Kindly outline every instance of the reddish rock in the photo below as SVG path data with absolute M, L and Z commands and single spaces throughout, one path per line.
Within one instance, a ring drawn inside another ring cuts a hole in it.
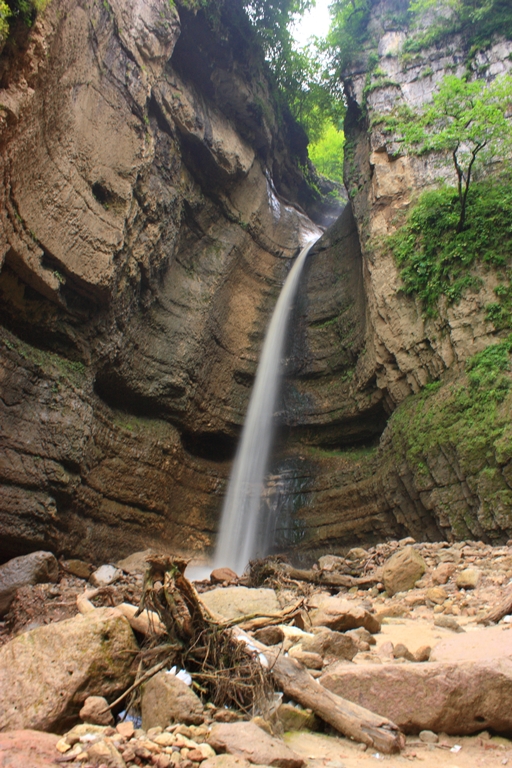
M 236 573 L 229 568 L 225 567 L 226 568 L 218 568 L 213 570 L 210 575 L 210 580 L 212 584 L 226 583 L 231 584 L 238 582 L 238 577 Z
M 283 768 L 301 768 L 304 764 L 304 759 L 292 750 L 281 740 L 271 736 L 252 722 L 242 722 L 229 724 L 214 724 L 209 736 L 208 742 L 216 752 L 226 752 L 248 760 L 252 763 Z
M 363 627 L 373 634 L 380 632 L 380 623 L 376 617 L 361 606 L 352 603 L 335 596 L 326 599 L 322 601 L 318 608 L 312 611 L 310 616 L 313 627 L 326 627 L 331 630 L 342 631 Z
M 31 730 L 17 730 L 0 733 L 0 768 L 55 768 L 55 759 L 59 754 L 56 749 L 56 745 L 60 737 L 54 734 Z
M 301 642 L 301 646 L 304 651 L 320 654 L 322 657 L 333 656 L 339 659 L 352 660 L 359 648 L 361 642 L 360 638 L 356 639 L 344 633 L 333 631 L 327 628 L 314 629 L 314 636 L 304 638 Z M 362 627 L 360 631 L 365 631 Z
M 490 661 L 441 662 L 371 665 L 356 665 L 338 664 L 322 677 L 320 682 L 331 691 L 392 720 L 406 733 L 417 733 L 423 730 L 459 735 L 465 735 L 489 729 L 504 734 L 512 732 L 512 659 L 495 659 Z
M 446 562 L 440 564 L 432 573 L 432 579 L 434 584 L 439 585 L 443 585 L 447 583 L 455 571 L 456 567 L 454 563 Z
M 387 593 L 391 596 L 398 592 L 408 591 L 413 588 L 426 571 L 426 563 L 418 552 L 412 546 L 406 546 L 391 557 L 384 565 L 382 572 L 382 580 Z
M 83 722 L 88 723 L 109 726 L 114 723 L 114 719 L 112 713 L 108 708 L 108 702 L 103 696 L 89 696 L 85 701 L 83 706 L 79 713 L 79 716 Z
M 159 726 L 163 728 L 174 722 L 189 724 L 201 724 L 204 720 L 203 706 L 197 695 L 181 679 L 163 670 L 153 677 L 143 686 L 142 691 L 141 707 L 143 726 L 146 730 L 153 727 Z

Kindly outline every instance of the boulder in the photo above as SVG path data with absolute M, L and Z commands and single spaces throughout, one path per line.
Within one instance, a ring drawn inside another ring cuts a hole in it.
M 477 569 L 471 568 L 467 568 L 462 571 L 457 575 L 456 580 L 456 586 L 460 589 L 473 589 L 477 587 L 479 583 L 481 576 L 481 572 Z
M 64 571 L 82 579 L 88 580 L 90 576 L 93 569 L 90 564 L 78 559 L 72 559 L 68 560 L 61 561 L 61 565 Z
M 57 560 L 51 552 L 37 551 L 26 555 L 14 558 L 0 566 L 0 616 L 4 615 L 8 610 L 18 588 L 24 586 L 57 581 L 59 568 Z
M 281 609 L 274 589 L 256 589 L 236 586 L 216 589 L 201 594 L 201 600 L 210 610 L 226 619 L 232 619 L 254 614 L 263 615 L 278 613 Z
M 108 586 L 118 580 L 122 575 L 122 571 L 113 565 L 106 564 L 101 566 L 91 574 L 89 579 L 92 585 L 96 587 L 103 587 Z
M 348 660 L 352 660 L 358 651 L 358 644 L 353 638 L 345 634 L 324 628 L 320 630 L 316 630 L 313 636 L 306 636 L 301 642 L 301 647 L 304 651 L 319 654 L 323 657 L 330 656 L 340 659 Z
M 465 735 L 489 729 L 499 733 L 509 733 L 512 729 L 512 659 L 493 659 L 489 661 L 439 662 L 400 664 L 364 665 L 338 664 L 320 679 L 321 684 L 333 692 L 392 720 L 406 733 L 418 733 L 423 730 L 458 735 Z
M 443 585 L 447 583 L 455 571 L 456 570 L 455 563 L 446 562 L 440 564 L 432 573 L 432 580 L 434 584 L 439 585 Z
M 163 670 L 150 679 L 142 688 L 141 706 L 143 727 L 145 730 L 159 726 L 163 728 L 174 722 L 189 724 L 201 724 L 204 720 L 203 706 L 200 700 L 187 684 L 173 674 Z
M 496 626 L 484 629 L 458 634 L 443 640 L 432 649 L 430 656 L 430 661 L 449 662 L 476 660 L 487 660 L 505 658 L 512 658 L 512 629 L 508 627 Z
M 284 631 L 278 626 L 268 626 L 255 631 L 253 634 L 256 640 L 268 646 L 276 645 L 284 641 Z
M 306 651 L 302 650 L 300 646 L 293 646 L 289 652 L 289 656 L 295 659 L 306 668 L 314 670 L 321 670 L 323 666 L 323 658 L 319 653 Z
M 236 583 L 238 580 L 238 576 L 234 571 L 226 567 L 213 569 L 210 575 L 210 581 L 212 584 L 229 583 Z
M 434 626 L 440 627 L 446 629 L 459 633 L 464 633 L 465 631 L 460 625 L 453 617 L 445 615 L 438 615 L 434 620 Z
M 116 563 L 116 567 L 132 575 L 145 573 L 148 567 L 147 559 L 151 556 L 157 554 L 156 550 L 150 548 L 145 550 L 136 552 Z
M 19 635 L 0 649 L 0 730 L 23 728 L 58 732 L 62 732 L 78 721 L 79 712 L 88 696 L 98 695 L 113 700 L 134 681 L 134 661 L 139 649 L 128 621 L 114 609 L 102 608 L 68 620 L 40 627 Z
M 431 602 L 440 605 L 444 603 L 448 598 L 448 594 L 444 588 L 440 586 L 438 586 L 427 589 L 425 597 Z
M 0 733 L 0 768 L 55 768 L 55 759 L 58 754 L 56 750 L 56 745 L 59 740 L 59 736 L 52 734 L 26 729 L 28 730 L 17 730 Z
M 220 723 L 213 725 L 212 729 L 208 738 L 208 742 L 216 752 L 226 752 L 247 759 L 250 763 L 271 766 L 278 768 L 302 768 L 305 760 L 284 744 L 281 740 L 271 736 L 252 722 L 239 722 L 237 723 Z
M 407 546 L 397 552 L 390 558 L 385 563 L 382 570 L 382 581 L 388 595 L 392 596 L 398 592 L 408 591 L 413 588 L 426 571 L 426 563 L 418 552 L 412 546 Z
M 309 709 L 299 708 L 290 703 L 284 703 L 279 706 L 276 713 L 279 720 L 285 732 L 289 731 L 310 730 L 318 730 L 320 726 L 320 722 L 313 712 Z
M 347 630 L 363 627 L 373 634 L 380 632 L 380 623 L 377 618 L 363 607 L 342 599 L 335 596 L 326 599 L 320 603 L 319 607 L 311 612 L 310 617 L 313 627 L 317 627 L 321 626 L 333 630 L 341 632 Z
M 108 710 L 108 703 L 104 697 L 100 696 L 89 696 L 85 701 L 83 706 L 79 713 L 80 719 L 85 723 L 109 726 L 114 723 L 114 719 L 110 710 Z

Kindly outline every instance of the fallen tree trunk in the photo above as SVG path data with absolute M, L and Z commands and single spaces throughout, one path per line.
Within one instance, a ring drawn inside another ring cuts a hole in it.
M 506 592 L 505 596 L 498 604 L 495 608 L 491 610 L 479 619 L 477 623 L 487 624 L 493 622 L 498 622 L 505 616 L 512 613 L 512 587 Z
M 376 585 L 380 579 L 376 576 L 362 577 L 355 577 L 348 575 L 335 572 L 330 572 L 319 570 L 308 570 L 298 569 L 286 564 L 280 564 L 279 570 L 289 578 L 301 581 L 306 581 L 318 585 L 333 586 L 337 586 L 349 588 L 355 587 L 362 588 L 370 588 Z
M 272 668 L 272 676 L 285 694 L 303 706 L 309 708 L 322 719 L 344 735 L 385 753 L 397 753 L 405 744 L 404 736 L 393 722 L 349 701 L 338 696 L 325 688 L 317 681 L 294 659 L 283 656 L 279 650 L 266 646 L 239 630 L 235 630 L 238 638 L 255 647 L 264 654 Z

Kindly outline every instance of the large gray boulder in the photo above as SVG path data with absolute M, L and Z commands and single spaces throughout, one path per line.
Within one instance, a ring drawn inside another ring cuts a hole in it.
M 72 619 L 43 626 L 17 636 L 0 649 L 0 731 L 26 728 L 51 732 L 63 732 L 78 721 L 80 710 L 88 696 L 103 696 L 111 702 L 133 682 L 136 668 L 134 664 L 139 649 L 128 621 L 114 609 L 101 608 Z
M 356 665 L 338 664 L 320 679 L 321 684 L 333 692 L 393 721 L 406 733 L 418 733 L 423 730 L 459 735 L 464 735 L 486 730 L 507 734 L 512 731 L 512 658 L 475 661 L 369 665 Z
M 36 551 L 26 555 L 14 558 L 0 566 L 0 616 L 4 615 L 8 610 L 18 588 L 24 586 L 57 581 L 59 568 L 57 560 L 52 553 L 44 551 Z

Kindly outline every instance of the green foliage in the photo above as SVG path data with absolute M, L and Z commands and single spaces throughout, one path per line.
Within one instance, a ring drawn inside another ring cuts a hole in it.
M 12 15 L 11 10 L 5 1 L 6 0 L 0 0 L 0 45 L 7 38 L 9 31 L 9 21 Z
M 478 288 L 479 281 L 470 270 L 476 262 L 482 262 L 499 270 L 500 274 L 506 275 L 512 256 L 512 189 L 509 178 L 488 180 L 474 185 L 469 193 L 468 206 L 471 213 L 467 227 L 461 232 L 456 232 L 459 210 L 458 194 L 452 187 L 424 193 L 409 214 L 406 222 L 387 242 L 402 269 L 401 274 L 405 293 L 420 296 L 426 316 L 436 316 L 438 301 L 442 294 L 451 302 L 458 302 L 467 289 Z M 509 297 L 507 286 L 503 284 L 504 298 Z
M 293 116 L 303 127 L 310 142 L 318 143 L 328 134 L 332 144 L 334 136 L 331 126 L 336 130 L 342 123 L 345 109 L 339 81 L 334 89 L 326 75 L 318 48 L 318 41 L 297 51 L 291 29 L 298 17 L 314 6 L 316 0 L 245 0 L 244 7 L 262 46 L 269 69 L 283 101 Z M 333 147 L 333 152 L 339 148 L 339 138 Z
M 308 147 L 309 156 L 319 173 L 333 180 L 343 183 L 343 160 L 344 134 L 342 131 L 338 131 L 332 123 L 328 123 L 319 139 Z
M 456 172 L 460 210 L 456 228 L 459 233 L 465 224 L 468 193 L 473 173 L 477 165 L 488 165 L 498 157 L 510 157 L 512 153 L 512 121 L 507 117 L 512 97 L 512 76 L 499 77 L 489 84 L 485 80 L 467 81 L 452 75 L 446 75 L 431 103 L 419 114 L 398 116 L 394 127 L 399 137 L 410 152 L 418 155 L 433 151 L 450 154 Z
M 341 75 L 361 52 L 363 44 L 367 42 L 369 37 L 368 26 L 372 4 L 370 0 L 334 0 L 331 6 L 332 22 L 326 41 L 325 49 L 330 58 L 330 67 L 333 80 L 341 77 Z
M 404 46 L 404 52 L 416 52 L 441 42 L 447 37 L 456 33 L 462 36 L 465 47 L 473 53 L 477 50 L 488 47 L 494 36 L 502 35 L 510 39 L 512 35 L 512 7 L 509 0 L 412 0 L 409 7 L 412 23 L 417 29 L 416 34 L 410 35 Z
M 37 13 L 44 10 L 50 0 L 0 0 L 0 45 L 6 40 L 12 27 L 17 21 L 21 21 L 24 25 L 30 27 L 34 23 Z

